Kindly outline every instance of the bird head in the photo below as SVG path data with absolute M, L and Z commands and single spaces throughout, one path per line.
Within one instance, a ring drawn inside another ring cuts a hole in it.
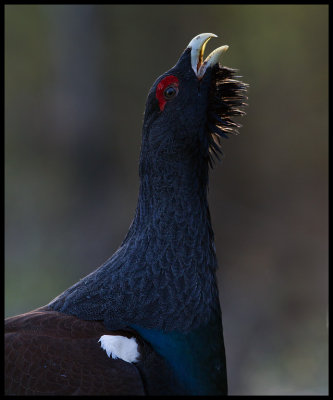
M 199 165 L 201 170 L 208 170 L 208 165 L 213 166 L 214 156 L 219 159 L 221 153 L 221 137 L 228 138 L 228 134 L 237 133 L 236 129 L 240 126 L 231 120 L 232 116 L 244 114 L 243 109 L 247 85 L 235 79 L 235 70 L 222 66 L 219 62 L 222 54 L 228 49 L 227 45 L 217 48 L 204 59 L 204 52 L 207 42 L 217 35 L 210 33 L 203 33 L 193 38 L 180 57 L 176 65 L 159 77 L 155 82 L 149 92 L 146 105 L 143 129 L 142 152 L 140 173 L 153 170 L 157 165 L 160 172 L 163 164 L 168 169 L 180 164 Z

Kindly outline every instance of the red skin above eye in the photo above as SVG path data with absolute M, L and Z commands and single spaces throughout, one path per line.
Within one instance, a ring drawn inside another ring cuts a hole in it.
M 163 93 L 165 89 L 169 86 L 173 86 L 178 87 L 179 85 L 179 81 L 177 77 L 172 75 L 169 75 L 162 79 L 157 86 L 156 93 L 156 97 L 159 103 L 159 107 L 161 111 L 163 111 L 166 103 L 167 101 L 164 97 Z

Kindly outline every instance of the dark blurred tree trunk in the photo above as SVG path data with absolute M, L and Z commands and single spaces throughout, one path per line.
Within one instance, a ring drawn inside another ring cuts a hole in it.
M 91 5 L 46 5 L 43 9 L 47 16 L 50 56 L 52 64 L 50 68 L 54 77 L 50 82 L 51 110 L 49 110 L 51 123 L 50 146 L 57 146 L 57 154 L 62 154 L 64 165 L 61 173 L 68 196 L 61 216 L 62 224 L 69 220 L 65 235 L 61 234 L 64 228 L 58 232 L 59 236 L 55 239 L 62 247 L 64 241 L 68 243 L 67 252 L 71 252 L 76 267 L 80 266 L 83 271 L 90 272 L 93 266 L 104 260 L 113 249 L 117 230 L 107 231 L 106 214 L 111 202 L 109 187 L 116 186 L 112 180 L 117 179 L 117 162 L 113 155 L 115 151 L 113 147 L 111 93 L 105 89 L 107 80 L 104 43 L 111 52 L 111 38 L 107 36 L 102 7 Z M 58 226 L 57 215 L 51 223 Z M 96 260 L 96 254 L 101 255 Z
M 104 98 L 105 94 L 103 87 L 103 55 L 101 50 L 104 36 L 100 18 L 98 14 L 99 8 L 93 5 L 58 5 L 44 7 L 49 23 L 50 48 L 52 63 L 51 68 L 54 72 L 54 80 L 50 86 L 54 107 L 52 111 L 53 119 L 52 123 L 53 139 L 62 149 L 65 161 L 69 163 L 69 171 L 74 172 L 72 178 L 77 196 L 80 198 L 81 207 L 85 208 L 89 202 L 97 200 L 105 183 L 108 170 L 107 165 L 110 159 L 110 151 L 105 144 L 105 134 L 103 120 L 107 115 L 110 120 L 110 112 L 106 113 L 106 103 L 110 111 L 110 100 Z M 86 186 L 87 184 L 90 188 L 88 197 Z

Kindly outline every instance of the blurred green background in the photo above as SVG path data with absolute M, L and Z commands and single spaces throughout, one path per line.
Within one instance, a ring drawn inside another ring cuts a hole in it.
M 224 44 L 231 46 L 222 61 L 225 65 L 239 69 L 244 81 L 249 83 L 249 105 L 240 135 L 224 142 L 225 159 L 211 173 L 209 198 L 220 268 L 218 277 L 222 304 L 230 393 L 245 395 L 328 394 L 328 388 L 328 84 L 328 5 L 322 5 L 29 5 L 6 5 L 5 14 L 5 315 L 9 316 L 27 311 L 47 303 L 55 296 L 100 265 L 116 250 L 126 233 L 134 214 L 139 187 L 138 166 L 142 119 L 148 90 L 156 78 L 175 64 L 180 54 L 195 35 L 204 32 L 215 32 L 219 37 L 208 42 L 206 54 Z

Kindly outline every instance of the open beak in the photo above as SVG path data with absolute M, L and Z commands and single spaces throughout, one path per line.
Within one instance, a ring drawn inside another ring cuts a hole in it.
M 228 48 L 229 46 L 225 45 L 220 47 L 216 49 L 208 55 L 204 61 L 203 60 L 204 51 L 207 43 L 211 37 L 217 37 L 217 35 L 210 33 L 202 33 L 193 38 L 187 47 L 187 48 L 191 48 L 191 64 L 194 71 L 198 79 L 202 79 L 208 67 L 212 66 L 218 63 L 221 56 Z

